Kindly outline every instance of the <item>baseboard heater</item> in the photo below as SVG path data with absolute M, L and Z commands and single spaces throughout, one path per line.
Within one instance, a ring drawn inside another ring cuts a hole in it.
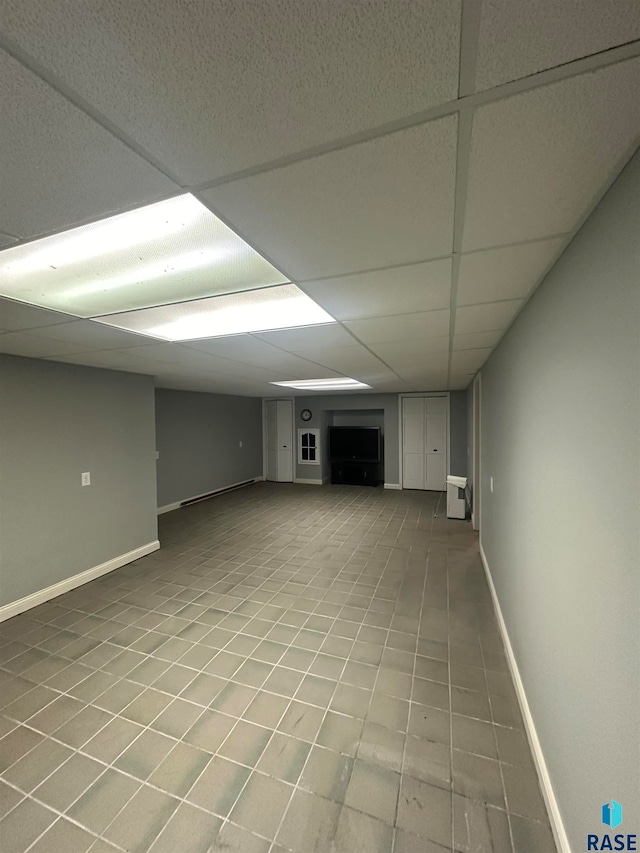
M 226 487 L 192 498 L 180 502 L 179 506 L 182 507 L 188 506 L 231 491 L 256 483 L 256 479 L 252 479 Z

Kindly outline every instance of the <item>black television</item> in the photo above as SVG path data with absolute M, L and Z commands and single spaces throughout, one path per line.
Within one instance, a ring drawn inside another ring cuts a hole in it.
M 364 462 L 381 462 L 381 427 L 363 427 L 329 426 L 329 457 L 331 462 L 357 461 Z

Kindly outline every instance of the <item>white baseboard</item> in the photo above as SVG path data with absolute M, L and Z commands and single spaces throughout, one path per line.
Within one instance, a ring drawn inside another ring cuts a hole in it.
M 323 485 L 326 481 L 322 479 L 295 478 L 294 478 L 293 482 L 296 484 L 317 485 Z
M 169 504 L 157 508 L 157 513 L 158 515 L 166 513 L 172 511 L 181 507 L 181 502 L 177 502 Z
M 480 543 L 480 554 L 505 648 L 508 665 L 512 676 L 529 743 L 531 748 L 556 845 L 559 853 L 571 853 L 571 849 L 563 822 L 542 749 L 531 713 L 523 684 L 505 623 L 487 559 Z
M 264 481 L 264 476 L 260 475 L 242 481 L 224 486 L 207 492 L 192 496 L 186 497 L 180 500 L 157 508 L 157 514 L 159 515 L 181 508 L 185 501 L 196 501 L 201 498 L 206 498 L 228 490 L 251 484 L 254 482 Z
M 386 483 L 385 481 L 384 485 L 384 489 L 399 490 L 401 490 L 401 485 L 398 483 Z
M 102 576 L 159 549 L 161 544 L 156 540 L 142 546 L 82 572 L 6 605 L 0 607 L 0 622 L 10 618 Z

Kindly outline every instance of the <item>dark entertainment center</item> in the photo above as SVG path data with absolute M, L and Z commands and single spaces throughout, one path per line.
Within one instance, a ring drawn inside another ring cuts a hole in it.
M 382 453 L 381 427 L 369 426 L 365 427 L 329 426 L 329 456 L 331 467 L 331 484 L 343 484 L 377 486 L 380 480 Z

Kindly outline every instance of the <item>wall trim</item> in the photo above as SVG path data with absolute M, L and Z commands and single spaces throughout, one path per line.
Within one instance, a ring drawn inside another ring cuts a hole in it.
M 39 605 L 121 567 L 159 549 L 161 544 L 157 539 L 146 544 L 52 585 L 15 601 L 0 607 L 0 622 L 4 621 L 23 612 Z
M 528 739 L 531 749 L 557 848 L 560 853 L 571 853 L 571 849 L 563 822 L 542 749 L 528 702 L 516 659 L 512 647 L 487 559 L 481 543 L 480 554 L 505 648 L 507 661 L 513 680 Z
M 216 489 L 180 500 L 157 508 L 157 514 L 159 515 L 181 508 L 187 501 L 189 503 L 215 496 L 219 493 L 259 482 L 264 481 L 264 475 L 258 475 L 239 482 L 220 487 Z
M 294 484 L 319 485 L 324 485 L 325 481 L 324 479 L 316 479 L 300 478 L 294 477 Z
M 401 490 L 402 486 L 398 483 L 386 483 L 385 481 L 384 485 L 384 489 Z

